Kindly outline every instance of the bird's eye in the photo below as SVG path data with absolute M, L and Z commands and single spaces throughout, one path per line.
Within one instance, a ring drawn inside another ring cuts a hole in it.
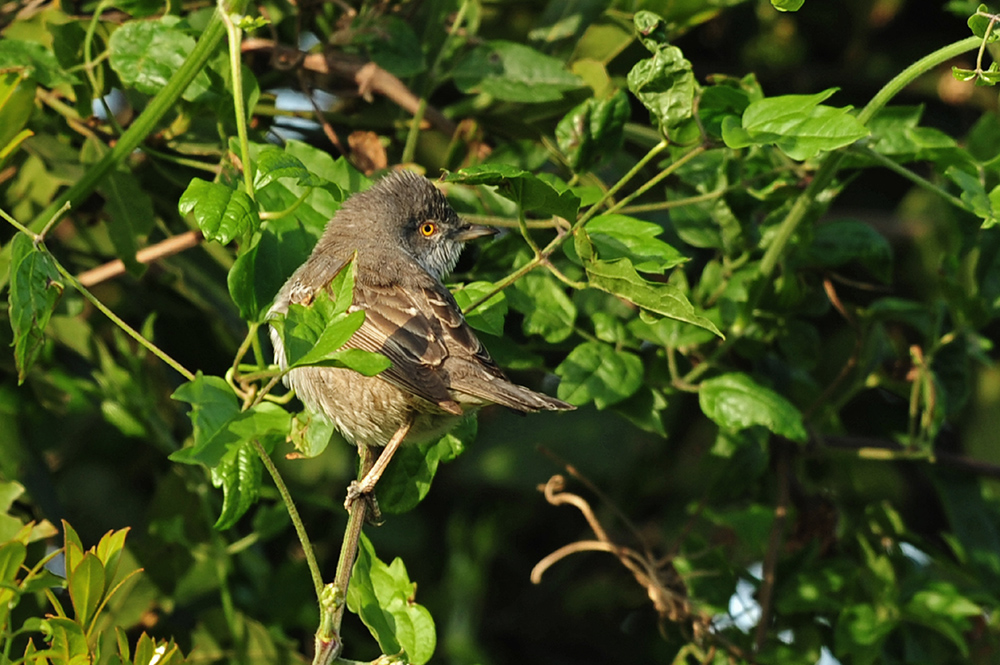
M 428 221 L 420 224 L 419 230 L 422 236 L 427 237 L 434 235 L 437 230 L 437 225 L 432 222 Z

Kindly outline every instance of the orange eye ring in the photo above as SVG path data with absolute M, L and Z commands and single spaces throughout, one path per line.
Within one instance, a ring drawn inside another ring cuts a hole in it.
M 422 236 L 429 237 L 435 234 L 437 230 L 437 226 L 434 222 L 426 221 L 420 225 L 419 230 Z

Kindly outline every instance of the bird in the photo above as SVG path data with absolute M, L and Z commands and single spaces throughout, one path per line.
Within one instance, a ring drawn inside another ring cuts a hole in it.
M 309 257 L 287 280 L 275 297 L 267 318 L 287 313 L 290 303 L 307 304 L 353 259 L 355 273 L 353 300 L 348 311 L 365 310 L 364 322 L 344 346 L 383 354 L 392 362 L 389 368 L 371 378 L 348 368 L 300 367 L 289 370 L 284 380 L 309 410 L 330 418 L 349 444 L 381 451 L 370 471 L 349 487 L 345 507 L 363 495 L 370 495 L 400 444 L 428 442 L 445 434 L 468 414 L 487 404 L 498 404 L 520 413 L 573 410 L 574 405 L 511 382 L 473 331 L 442 278 L 455 267 L 465 242 L 495 234 L 496 229 L 464 221 L 430 180 L 409 170 L 397 170 L 379 180 L 368 189 L 350 196 L 331 218 Z M 277 365 L 287 370 L 287 360 L 280 336 L 272 325 L 271 336 Z

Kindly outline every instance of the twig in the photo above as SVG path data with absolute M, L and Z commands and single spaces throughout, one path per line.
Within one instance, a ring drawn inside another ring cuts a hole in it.
M 139 263 L 148 264 L 175 254 L 198 245 L 203 238 L 201 231 L 192 230 L 172 237 L 140 250 L 136 254 L 136 259 Z M 117 259 L 79 274 L 77 278 L 82 285 L 90 287 L 118 276 L 125 272 L 125 266 L 122 260 Z
M 776 441 L 774 445 L 777 459 L 778 495 L 766 553 L 763 561 L 762 582 L 758 595 L 758 601 L 760 608 L 760 617 L 755 628 L 754 652 L 759 653 L 764 645 L 770 625 L 776 576 L 775 572 L 783 540 L 790 499 L 790 469 L 789 452 L 782 441 Z

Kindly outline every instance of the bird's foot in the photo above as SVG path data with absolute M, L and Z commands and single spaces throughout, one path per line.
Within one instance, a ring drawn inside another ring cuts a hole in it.
M 362 483 L 355 480 L 350 483 L 347 492 L 347 496 L 344 503 L 345 510 L 350 512 L 354 503 L 359 500 L 365 501 L 367 505 L 366 521 L 374 525 L 378 526 L 384 523 L 381 511 L 374 493 L 371 489 L 365 488 Z

